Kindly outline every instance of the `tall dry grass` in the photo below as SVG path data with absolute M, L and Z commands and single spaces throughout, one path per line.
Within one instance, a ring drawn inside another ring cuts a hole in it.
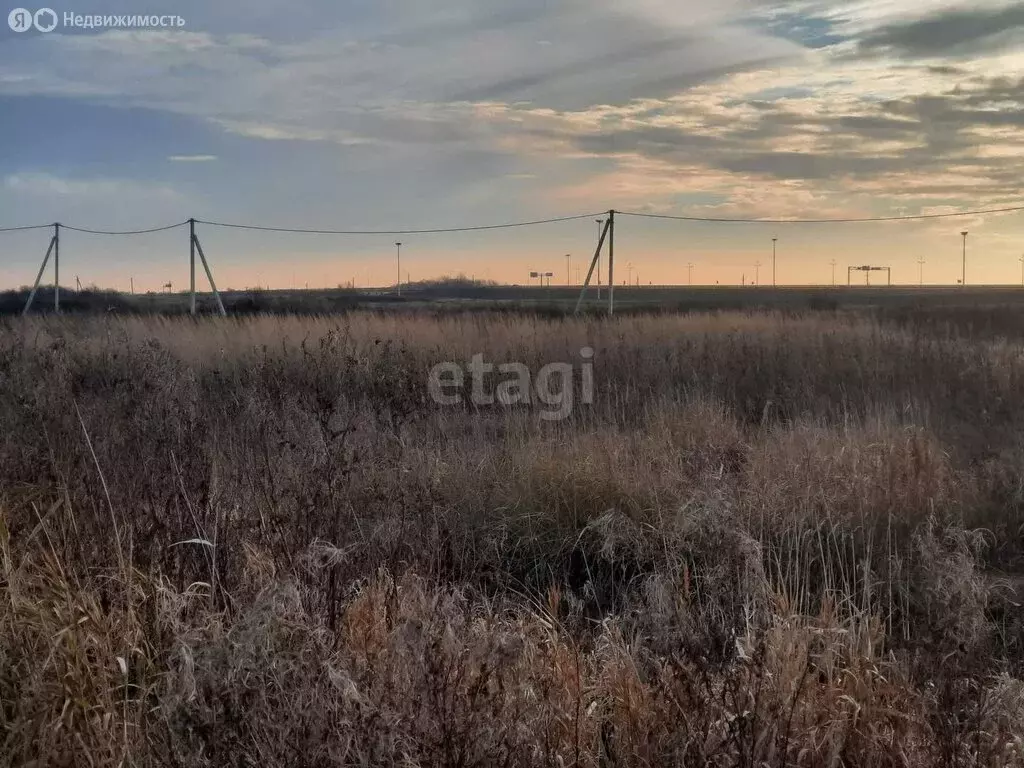
M 1024 628 L 1016 587 L 1021 574 L 1022 350 L 1012 342 L 890 326 L 842 315 L 720 315 L 559 321 L 517 316 L 393 316 L 367 313 L 341 318 L 13 320 L 0 329 L 0 626 L 0 765 L 730 765 L 755 766 L 1024 765 Z M 569 362 L 584 345 L 595 348 L 596 401 L 551 424 L 526 407 L 439 407 L 427 398 L 427 372 L 434 363 L 484 353 L 491 361 Z

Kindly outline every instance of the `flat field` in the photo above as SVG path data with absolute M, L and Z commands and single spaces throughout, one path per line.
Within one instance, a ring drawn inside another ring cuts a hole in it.
M 715 286 L 618 286 L 615 290 L 615 305 L 619 313 L 738 311 L 866 311 L 902 314 L 917 312 L 937 312 L 939 317 L 972 309 L 999 310 L 1004 327 L 1010 316 L 1024 317 L 1024 286 L 842 286 L 836 287 L 814 286 Z M 393 288 L 286 290 L 224 290 L 221 294 L 229 314 L 285 314 L 322 315 L 362 309 L 388 311 L 525 311 L 561 317 L 574 311 L 580 296 L 580 286 L 493 285 L 453 279 L 404 285 L 400 297 Z M 189 313 L 190 299 L 188 292 L 129 294 L 98 290 L 76 291 L 61 289 L 61 307 L 65 312 L 114 313 L 125 315 L 179 316 Z M 0 316 L 22 314 L 29 290 L 0 292 Z M 580 307 L 584 313 L 596 316 L 607 314 L 607 285 L 602 289 L 601 300 L 592 285 Z M 33 313 L 47 313 L 54 306 L 53 287 L 42 286 L 35 299 Z M 214 314 L 218 310 L 212 294 L 199 292 L 196 299 L 200 314 Z M 1024 331 L 1024 319 L 1017 326 Z
M 826 308 L 569 319 L 515 313 L 351 312 L 343 316 L 263 316 L 227 319 L 89 316 L 9 319 L 0 331 L 0 765 L 191 766 L 1024 766 L 1024 329 L 1015 306 L 982 307 Z M 473 355 L 528 372 L 537 391 L 546 365 L 566 365 L 560 383 L 515 405 L 487 402 L 507 373 L 470 381 Z M 438 363 L 458 364 L 465 373 L 453 405 L 439 402 L 430 374 Z

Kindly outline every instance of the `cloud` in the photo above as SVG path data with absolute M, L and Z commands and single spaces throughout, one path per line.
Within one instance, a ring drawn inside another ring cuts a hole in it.
M 446 138 L 439 126 L 449 105 L 496 102 L 565 110 L 672 95 L 693 84 L 803 54 L 803 47 L 739 22 L 747 6 L 736 0 L 694 0 L 685 9 L 663 0 L 647 0 L 626 10 L 611 0 L 573 0 L 553 5 L 533 0 L 512 11 L 493 2 L 454 0 L 441 12 L 410 0 L 381 3 L 375 20 L 350 28 L 336 19 L 335 24 L 296 42 L 249 34 L 217 35 L 208 32 L 112 30 L 101 34 L 40 37 L 0 49 L 0 93 L 84 98 L 114 105 L 162 109 L 235 126 L 258 126 L 264 136 L 379 139 L 378 127 L 400 140 L 403 130 L 429 141 Z
M 963 56 L 982 52 L 990 54 L 996 50 L 1024 45 L 1024 3 L 1004 7 L 973 7 L 969 9 L 953 9 L 927 17 L 880 27 L 860 40 L 859 45 L 862 50 L 874 51 L 881 50 L 908 57 Z
M 526 206 L 541 194 L 568 199 L 584 193 L 591 178 L 609 183 L 589 185 L 595 199 L 610 189 L 632 200 L 668 205 L 694 187 L 709 196 L 707 205 L 801 203 L 840 208 L 837 195 L 867 206 L 917 193 L 926 205 L 997 200 L 1012 194 L 1014 174 L 1020 173 L 1023 57 L 1001 48 L 1022 24 L 1024 6 L 989 0 L 968 7 L 962 0 L 796 0 L 765 3 L 751 0 L 643 0 L 625 7 L 610 0 L 525 1 L 512 6 L 498 0 L 448 0 L 439 8 L 408 0 L 380 0 L 342 13 L 323 2 L 317 29 L 288 25 L 287 35 L 272 26 L 233 35 L 206 31 L 132 31 L 42 36 L 0 48 L 0 94 L 43 95 L 120 107 L 138 107 L 196 118 L 237 138 L 291 144 L 324 144 L 323 157 L 344 157 L 343 183 L 364 188 L 394 172 L 429 175 L 449 205 L 515 193 Z M 214 156 L 171 155 L 170 162 L 212 161 Z M 965 59 L 945 60 L 945 49 L 973 54 Z M 200 30 L 197 12 L 189 14 L 189 30 Z
M 0 202 L 8 215 L 19 221 L 46 219 L 84 228 L 126 230 L 163 225 L 171 221 L 181 221 L 203 205 L 202 192 L 176 188 L 170 184 L 104 176 L 73 176 L 69 174 L 25 171 L 8 174 L 0 178 Z
M 957 205 L 976 207 L 1019 200 L 1019 176 L 1024 167 L 1024 77 L 987 77 L 975 71 L 937 72 L 931 66 L 907 67 L 896 79 L 886 66 L 846 60 L 812 76 L 798 68 L 758 74 L 737 74 L 717 84 L 695 88 L 674 98 L 625 107 L 575 113 L 535 112 L 521 118 L 525 135 L 516 139 L 521 152 L 533 149 L 551 154 L 575 154 L 615 163 L 615 169 L 596 178 L 591 187 L 622 195 L 617 205 L 669 200 L 697 192 L 721 198 L 728 209 L 748 190 L 747 201 L 760 198 L 761 214 L 791 215 L 779 207 L 804 199 L 792 193 L 798 189 L 820 204 L 820 196 L 873 210 L 880 204 Z M 793 95 L 766 102 L 754 98 L 768 80 Z M 790 77 L 803 83 L 803 89 L 783 87 Z M 573 184 L 567 190 L 582 190 L 586 186 Z
M 69 178 L 41 172 L 11 173 L 3 178 L 2 185 L 5 190 L 24 196 L 46 198 L 59 198 L 95 201 L 118 199 L 145 200 L 161 204 L 182 201 L 184 197 L 169 186 L 119 178 Z
M 202 154 L 195 155 L 172 155 L 167 158 L 169 162 L 184 163 L 199 163 L 212 162 L 218 159 L 216 155 Z

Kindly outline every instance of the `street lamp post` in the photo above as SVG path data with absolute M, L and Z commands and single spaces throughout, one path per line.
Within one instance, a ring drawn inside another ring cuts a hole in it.
M 919 285 L 923 287 L 923 267 L 926 262 L 923 258 L 918 260 L 919 270 Z
M 688 272 L 688 285 L 692 287 L 692 278 L 693 270 L 695 265 L 691 263 L 687 264 Z
M 1018 258 L 1022 265 L 1022 279 L 1021 284 L 1023 288 L 1024 286 L 1024 256 Z
M 966 287 L 966 250 L 968 231 L 965 230 L 961 232 L 963 239 L 962 266 L 962 276 L 961 283 L 962 287 Z
M 567 266 L 567 286 L 571 286 L 572 282 L 571 275 L 572 271 L 571 264 L 571 254 L 566 254 Z
M 400 298 L 401 294 L 401 252 L 402 242 L 397 242 L 395 243 L 397 250 L 397 294 Z
M 773 287 L 776 287 L 777 284 L 776 279 L 776 262 L 777 244 L 778 238 L 772 238 L 773 245 L 772 264 L 772 279 Z
M 836 285 L 835 271 L 837 263 L 835 259 L 829 261 L 832 268 L 832 285 L 833 289 Z
M 755 263 L 755 286 L 759 286 L 759 271 L 761 264 L 759 261 Z

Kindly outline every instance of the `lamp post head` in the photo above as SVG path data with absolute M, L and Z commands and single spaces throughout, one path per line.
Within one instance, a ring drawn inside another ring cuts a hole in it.
M 967 237 L 969 233 L 965 230 L 966 231 L 962 231 L 961 234 L 963 237 Z

